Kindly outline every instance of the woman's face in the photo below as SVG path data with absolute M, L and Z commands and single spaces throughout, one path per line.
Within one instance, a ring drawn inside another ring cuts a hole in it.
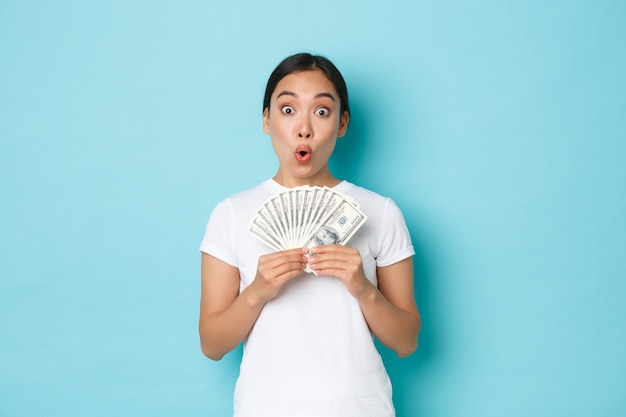
M 308 70 L 287 75 L 277 85 L 271 97 L 270 108 L 264 111 L 263 131 L 271 136 L 272 144 L 280 162 L 279 168 L 275 180 L 284 186 L 291 187 L 301 185 L 331 185 L 334 180 L 328 168 L 328 160 L 334 149 L 337 138 L 345 135 L 349 117 L 347 112 L 341 113 L 341 105 L 339 96 L 332 82 L 320 70 Z

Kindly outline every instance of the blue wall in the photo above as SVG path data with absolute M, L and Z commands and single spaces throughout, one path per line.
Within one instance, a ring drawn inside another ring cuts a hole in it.
M 221 199 L 274 175 L 277 161 L 261 128 L 261 99 L 268 74 L 285 55 L 304 50 L 327 55 L 342 69 L 350 88 L 353 112 L 349 135 L 340 142 L 332 163 L 338 175 L 394 198 L 405 213 L 416 247 L 416 293 L 424 324 L 418 352 L 402 360 L 381 348 L 392 378 L 399 417 L 608 416 L 626 415 L 626 94 L 626 3 L 622 1 L 383 1 L 250 2 L 162 1 L 56 1 L 0 0 L 0 416 L 228 416 L 240 350 L 215 363 L 201 356 L 196 328 L 199 293 L 199 245 L 210 209 Z

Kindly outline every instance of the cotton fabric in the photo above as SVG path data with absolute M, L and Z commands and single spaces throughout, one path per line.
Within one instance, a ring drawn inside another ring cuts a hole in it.
M 391 417 L 395 415 L 390 381 L 358 303 L 338 278 L 304 273 L 283 286 L 277 296 L 265 305 L 244 344 L 244 352 L 234 395 L 234 417 Z M 230 197 L 219 203 L 212 211 L 200 250 L 238 268 L 241 276 L 240 289 L 244 289 L 254 280 L 259 256 L 273 251 L 247 230 L 259 207 L 272 196 L 288 189 L 270 179 L 253 188 Z M 365 223 L 349 241 L 347 245 L 359 250 L 367 279 L 377 285 L 376 268 L 388 266 L 414 255 L 414 249 L 402 214 L 393 200 L 343 180 L 334 189 L 353 198 L 368 218 Z

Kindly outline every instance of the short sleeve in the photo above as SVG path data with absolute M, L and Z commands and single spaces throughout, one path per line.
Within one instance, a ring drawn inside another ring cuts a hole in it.
M 403 260 L 415 254 L 411 239 L 403 214 L 393 200 L 387 198 L 387 202 L 384 213 L 382 226 L 383 230 L 380 250 L 376 258 L 376 266 L 381 267 L 388 266 Z
M 200 251 L 206 253 L 231 265 L 236 266 L 236 259 L 234 247 L 234 239 L 232 234 L 233 228 L 234 215 L 230 201 L 228 199 L 221 202 L 213 209 L 206 226 L 205 234 L 200 247 Z

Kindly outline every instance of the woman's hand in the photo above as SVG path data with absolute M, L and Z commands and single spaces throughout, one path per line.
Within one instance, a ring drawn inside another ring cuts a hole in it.
M 307 259 L 305 256 L 309 250 L 305 248 L 296 248 L 264 255 L 259 258 L 256 275 L 254 280 L 250 286 L 250 290 L 256 295 L 258 303 L 264 304 L 276 296 L 283 285 L 288 281 L 302 273 L 306 265 Z
M 202 289 L 199 328 L 203 354 L 217 361 L 242 342 L 251 330 L 266 302 L 275 297 L 284 283 L 299 275 L 305 269 L 307 249 L 298 248 L 265 255 L 259 258 L 256 277 L 253 282 L 240 293 L 240 274 L 238 269 L 206 253 L 202 253 Z
M 364 272 L 362 264 L 362 259 L 358 250 L 353 248 L 339 245 L 324 245 L 311 248 L 310 251 L 311 255 L 308 261 L 309 267 L 318 274 L 333 276 L 339 278 L 345 285 L 351 295 L 357 299 L 365 297 L 376 289 L 367 279 Z
M 349 247 L 334 245 L 324 245 L 311 248 L 311 256 L 309 260 L 309 267 L 317 273 L 336 277 L 342 281 L 351 295 L 356 298 L 370 329 L 383 344 L 392 349 L 401 357 L 406 356 L 413 352 L 417 346 L 417 339 L 421 326 L 421 320 L 415 303 L 413 283 L 413 269 L 412 258 L 407 258 L 389 266 L 377 268 L 378 287 L 374 286 L 365 276 L 359 251 Z

